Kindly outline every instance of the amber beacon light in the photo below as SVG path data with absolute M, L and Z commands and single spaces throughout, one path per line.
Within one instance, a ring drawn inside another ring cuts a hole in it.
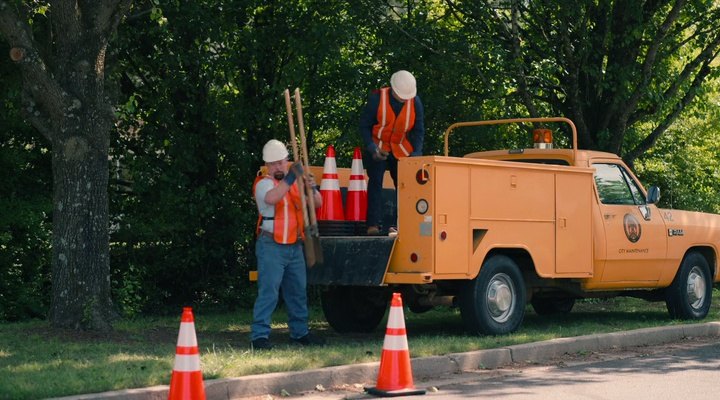
M 550 129 L 533 129 L 533 136 L 534 148 L 545 149 L 550 149 L 553 147 L 552 132 Z

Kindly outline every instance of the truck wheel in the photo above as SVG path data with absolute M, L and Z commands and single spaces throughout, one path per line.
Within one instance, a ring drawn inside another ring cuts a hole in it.
M 533 308 L 538 315 L 565 314 L 570 313 L 576 301 L 574 298 L 562 297 L 532 297 L 531 304 Z
M 705 258 L 698 253 L 692 251 L 684 258 L 671 286 L 666 289 L 665 296 L 666 306 L 669 313 L 672 318 L 683 319 L 700 319 L 705 318 L 709 311 L 711 303 L 712 289 L 712 285 L 708 263 Z
M 382 288 L 364 287 L 351 287 L 331 287 L 321 293 L 321 302 L 325 318 L 331 327 L 339 333 L 369 333 L 376 328 L 385 315 L 390 297 L 388 291 Z
M 459 294 L 459 305 L 463 321 L 467 330 L 473 334 L 482 334 L 495 335 L 513 332 L 519 328 L 524 317 L 526 293 L 523 277 L 517 265 L 510 257 L 499 255 L 486 260 L 477 278 L 464 284 Z

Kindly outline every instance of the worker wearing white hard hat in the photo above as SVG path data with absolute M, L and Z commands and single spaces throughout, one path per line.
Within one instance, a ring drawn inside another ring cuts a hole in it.
M 401 70 L 394 73 L 391 77 L 390 82 L 393 91 L 401 100 L 409 100 L 415 97 L 417 92 L 416 87 L 416 81 L 413 75 L 409 71 Z
M 399 70 L 390 77 L 390 87 L 385 87 L 375 90 L 370 94 L 360 117 L 360 133 L 364 144 L 363 163 L 368 175 L 368 206 L 367 217 L 368 235 L 377 235 L 385 231 L 393 232 L 396 223 L 396 210 L 383 210 L 382 188 L 385 171 L 389 170 L 397 190 L 397 160 L 404 157 L 422 155 L 425 130 L 424 123 L 424 108 L 417 91 L 416 80 L 412 73 L 405 70 Z
M 263 150 L 263 161 L 268 162 L 273 162 L 285 159 L 288 159 L 289 153 L 285 145 L 280 141 L 275 139 L 271 139 L 264 145 Z
M 254 194 L 259 214 L 256 249 L 258 276 L 258 293 L 253 310 L 253 321 L 251 327 L 251 340 L 253 348 L 257 350 L 272 348 L 270 340 L 272 314 L 278 302 L 281 292 L 288 312 L 288 325 L 291 342 L 301 345 L 315 345 L 325 343 L 322 339 L 310 334 L 308 327 L 308 319 L 305 258 L 303 251 L 304 226 L 301 195 L 296 181 L 297 177 L 306 174 L 299 162 L 290 165 L 287 148 L 282 142 L 272 139 L 263 146 L 262 155 L 267 171 L 265 175 L 258 178 L 254 185 Z M 305 180 L 308 192 L 313 194 L 316 205 L 322 205 L 322 198 L 311 177 L 308 173 Z

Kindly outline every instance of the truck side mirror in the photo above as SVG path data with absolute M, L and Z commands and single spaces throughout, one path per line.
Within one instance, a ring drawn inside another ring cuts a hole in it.
M 647 196 L 646 202 L 649 204 L 656 204 L 660 199 L 660 191 L 659 187 L 655 186 L 651 186 L 648 191 Z

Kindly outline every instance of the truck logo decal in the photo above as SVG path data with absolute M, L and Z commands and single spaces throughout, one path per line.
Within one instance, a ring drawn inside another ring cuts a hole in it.
M 668 229 L 668 236 L 672 237 L 673 236 L 684 236 L 684 229 Z
M 640 239 L 641 235 L 641 226 L 638 220 L 633 215 L 629 214 L 625 214 L 623 221 L 624 231 L 628 240 L 633 243 L 635 243 Z

